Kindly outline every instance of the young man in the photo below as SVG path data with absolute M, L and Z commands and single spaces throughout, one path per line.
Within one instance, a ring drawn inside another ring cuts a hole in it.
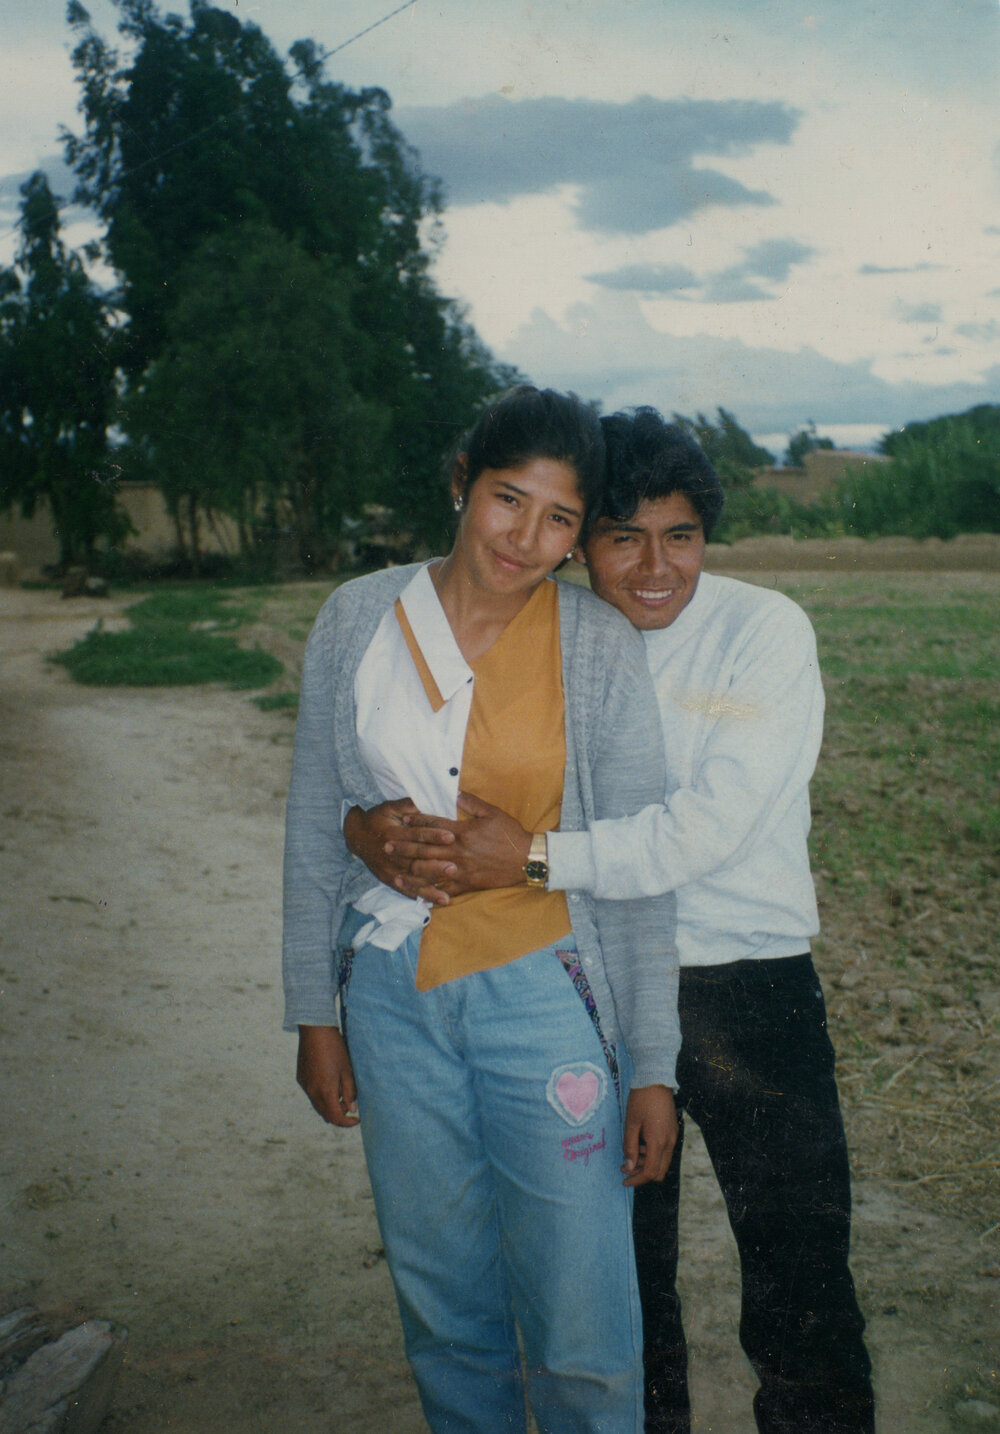
M 718 477 L 696 443 L 652 409 L 603 419 L 609 457 L 606 499 L 582 551 L 594 592 L 622 611 L 644 635 L 660 708 L 668 771 L 667 801 L 624 821 L 594 823 L 587 832 L 531 834 L 485 803 L 462 799 L 468 820 L 455 824 L 408 815 L 406 828 L 378 827 L 387 858 L 373 852 L 374 827 L 357 837 L 385 880 L 394 861 L 397 886 L 441 900 L 467 889 L 516 884 L 529 857 L 547 865 L 549 888 L 585 890 L 612 899 L 677 891 L 682 1048 L 678 1070 L 678 1106 L 701 1127 L 740 1252 L 743 1291 L 740 1339 L 761 1383 L 753 1405 L 760 1434 L 870 1434 L 874 1427 L 870 1366 L 848 1261 L 850 1214 L 848 1163 L 823 999 L 808 949 L 818 923 L 806 843 L 810 820 L 808 788 L 821 741 L 823 695 L 811 625 L 795 603 L 771 590 L 702 572 L 706 542 L 723 506 Z M 682 1129 L 667 1181 L 636 1191 L 635 1238 L 645 1331 L 646 1431 L 683 1434 L 690 1429 L 685 1342 L 675 1284 Z

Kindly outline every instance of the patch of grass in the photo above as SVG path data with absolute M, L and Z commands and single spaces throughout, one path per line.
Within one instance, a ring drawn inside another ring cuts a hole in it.
M 138 627 L 161 625 L 186 628 L 197 625 L 230 628 L 236 628 L 249 615 L 247 611 L 227 606 L 223 595 L 217 589 L 168 589 L 151 593 L 129 607 L 128 614 L 131 622 Z
M 239 627 L 255 618 L 258 604 L 240 604 L 212 586 L 164 589 L 146 596 L 128 608 L 130 628 L 121 632 L 104 631 L 101 622 L 69 650 L 50 659 L 66 667 L 75 680 L 86 685 L 171 686 L 219 682 L 240 690 L 259 688 L 275 681 L 284 672 L 281 661 L 258 647 L 242 649 L 232 635 Z
M 806 608 L 816 627 L 827 698 L 824 747 L 812 786 L 814 822 L 810 840 L 823 928 L 816 950 L 827 992 L 850 1136 L 857 1166 L 923 1203 L 967 1214 L 989 1228 L 1000 1216 L 999 1147 L 994 1114 L 984 1109 L 978 1092 L 994 1090 L 1000 1070 L 1000 1004 L 994 994 L 992 954 L 1000 911 L 1000 720 L 1000 636 L 995 619 L 1000 580 L 979 574 L 866 574 L 816 587 L 792 579 L 778 584 Z
M 307 580 L 286 585 L 266 592 L 260 613 L 261 619 L 279 629 L 298 642 L 305 643 L 318 612 L 332 592 L 347 578 L 329 578 L 321 580 Z
M 277 711 L 297 713 L 299 698 L 297 692 L 289 691 L 283 691 L 267 694 L 253 699 L 256 706 L 263 712 Z
M 853 610 L 840 604 L 828 609 L 806 601 L 802 604 L 811 611 L 824 655 L 824 676 L 849 678 L 896 675 L 904 678 L 917 675 L 947 679 L 990 679 L 995 672 L 996 632 L 995 612 L 977 604 L 963 604 L 954 608 L 916 602 L 906 606 L 889 602 L 877 610 L 867 606 Z
M 280 676 L 283 667 L 277 660 L 259 649 L 245 651 L 229 638 L 191 631 L 183 627 L 164 625 L 157 628 L 142 628 L 116 633 L 93 630 L 70 650 L 54 656 L 51 660 L 66 667 L 75 680 L 85 685 L 168 686 L 221 682 L 238 689 L 262 688 Z

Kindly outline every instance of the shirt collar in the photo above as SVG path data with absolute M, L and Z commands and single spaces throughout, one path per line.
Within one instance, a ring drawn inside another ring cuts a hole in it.
M 693 596 L 674 621 L 666 628 L 646 631 L 642 633 L 648 651 L 657 653 L 660 658 L 667 654 L 671 654 L 687 642 L 690 637 L 701 629 L 713 605 L 716 593 L 715 576 L 701 571 Z
M 414 635 L 443 700 L 447 703 L 474 675 L 460 651 L 431 579 L 429 565 L 420 568 L 400 595 L 400 600 Z

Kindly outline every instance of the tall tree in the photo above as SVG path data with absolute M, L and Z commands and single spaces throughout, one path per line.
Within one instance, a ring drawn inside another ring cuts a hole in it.
M 773 464 L 773 454 L 756 444 L 749 433 L 741 427 L 734 415 L 719 406 L 715 423 L 699 412 L 694 420 L 676 413 L 672 415 L 674 422 L 696 438 L 715 468 L 724 485 L 733 487 L 746 486 L 752 481 L 755 469 Z
M 901 534 L 922 538 L 934 536 L 947 539 L 964 532 L 1000 532 L 1000 404 L 980 404 L 963 413 L 910 423 L 900 430 L 884 435 L 880 447 L 892 462 L 848 472 L 837 487 L 844 529 L 864 535 Z
M 806 456 L 811 452 L 819 450 L 834 450 L 835 446 L 830 438 L 818 435 L 814 420 L 809 420 L 806 426 L 791 435 L 784 457 L 784 465 L 790 467 L 802 467 Z
M 107 434 L 114 400 L 115 334 L 107 303 L 89 278 L 78 254 L 66 250 L 61 238 L 57 203 L 43 173 L 35 172 L 21 188 L 21 238 L 13 267 L 0 271 L 0 459 L 4 476 L 0 507 L 17 507 L 29 517 L 43 501 L 49 506 L 59 545 L 61 567 L 91 559 L 99 539 L 116 540 L 128 529 L 128 521 L 115 507 L 113 469 L 109 462 Z
M 331 539 L 359 491 L 372 485 L 384 455 L 390 415 L 386 407 L 360 394 L 351 373 L 375 364 L 375 345 L 355 328 L 350 316 L 350 281 L 265 225 L 245 225 L 206 240 L 180 275 L 180 297 L 167 315 L 164 347 L 128 396 L 125 417 L 147 472 L 156 474 L 178 530 L 178 547 L 198 566 L 201 524 L 220 511 L 236 519 L 245 557 L 266 557 L 266 544 L 280 526 L 292 527 L 299 560 L 308 568 L 323 566 L 331 557 Z
M 378 484 L 370 466 L 357 472 L 357 504 L 374 496 L 406 510 L 407 521 L 428 533 L 438 528 L 444 510 L 438 480 L 441 452 L 484 396 L 511 378 L 480 344 L 455 305 L 438 293 L 429 272 L 441 209 L 438 191 L 392 122 L 390 98 L 380 89 L 350 90 L 326 78 L 321 55 L 311 41 L 298 42 L 284 63 L 258 28 L 201 0 L 190 0 L 190 20 L 160 14 L 153 0 L 116 0 L 124 45 L 119 53 L 94 32 L 83 6 L 71 0 L 68 16 L 79 37 L 73 56 L 82 88 L 83 135 L 66 135 L 67 156 L 79 179 L 77 198 L 93 207 L 106 226 L 106 255 L 122 278 L 121 305 L 128 312 L 126 370 L 134 383 L 170 349 L 176 369 L 185 321 L 171 318 L 201 270 L 193 260 L 211 242 L 232 247 L 246 225 L 294 245 L 323 272 L 345 301 L 340 345 L 349 391 L 388 414 L 385 457 Z M 133 423 L 150 410 L 139 403 L 131 408 Z
M 912 442 L 922 443 L 951 435 L 958 428 L 962 428 L 982 443 L 988 454 L 996 459 L 1000 452 L 1000 404 L 979 404 L 959 414 L 942 415 L 929 420 L 911 421 L 899 429 L 887 432 L 880 441 L 877 449 L 890 457 L 910 448 Z

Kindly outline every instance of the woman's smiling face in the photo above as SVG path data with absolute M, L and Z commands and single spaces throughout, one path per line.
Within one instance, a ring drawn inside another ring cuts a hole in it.
M 569 555 L 577 540 L 585 511 L 574 467 L 563 460 L 542 457 L 530 459 L 516 467 L 497 469 L 486 468 L 464 489 L 457 475 L 451 491 L 463 505 L 452 557 L 466 570 L 467 577 L 482 591 L 508 597 L 532 590 Z

